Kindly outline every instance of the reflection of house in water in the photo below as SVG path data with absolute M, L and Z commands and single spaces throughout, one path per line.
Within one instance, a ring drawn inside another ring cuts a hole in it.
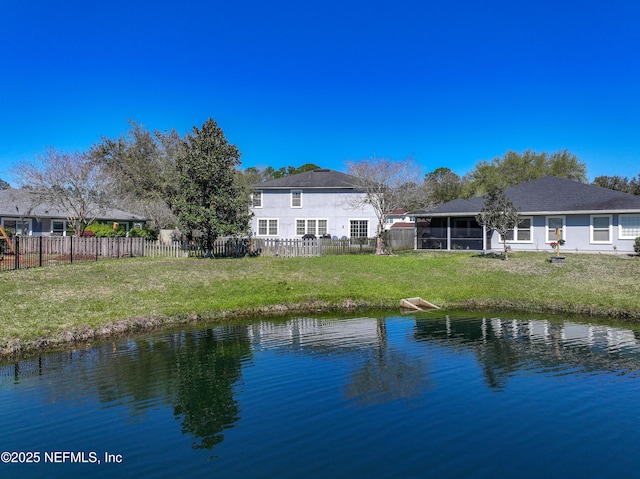
M 434 342 L 455 350 L 474 351 L 482 366 L 487 380 L 491 387 L 502 387 L 507 379 L 514 371 L 524 369 L 546 373 L 560 372 L 572 369 L 576 371 L 622 371 L 626 373 L 640 371 L 640 342 L 634 331 L 609 326 L 540 320 L 506 320 L 495 318 L 452 318 L 448 317 L 416 320 L 416 339 Z
M 384 320 L 372 318 L 357 318 L 345 320 L 330 319 L 297 318 L 281 323 L 267 321 L 256 323 L 249 326 L 249 338 L 252 343 L 263 348 L 274 349 L 281 348 L 320 352 L 333 351 L 354 351 L 381 346 L 385 341 Z
M 418 397 L 426 379 L 425 363 L 420 359 L 408 358 L 402 350 L 396 350 L 387 346 L 386 320 L 380 318 L 328 319 L 299 318 L 290 320 L 284 323 L 264 322 L 249 325 L 249 336 L 253 348 L 317 355 L 350 357 L 353 361 L 343 392 L 346 398 L 364 406 L 374 405 L 402 399 L 403 400 Z

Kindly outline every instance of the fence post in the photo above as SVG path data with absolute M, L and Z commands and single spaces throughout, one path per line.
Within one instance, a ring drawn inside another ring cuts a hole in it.
M 70 236 L 70 262 L 72 265 L 73 261 L 73 236 Z
M 39 239 L 39 267 L 42 267 L 43 265 L 43 236 L 40 236 Z
M 15 251 L 14 266 L 16 270 L 18 270 L 20 266 L 19 258 L 20 254 L 20 237 L 19 235 L 15 235 L 15 239 L 14 243 Z

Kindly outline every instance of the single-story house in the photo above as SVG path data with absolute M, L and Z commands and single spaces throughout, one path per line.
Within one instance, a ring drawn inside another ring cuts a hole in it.
M 256 237 L 269 238 L 301 238 L 306 235 L 327 236 L 341 238 L 370 237 L 375 236 L 377 225 L 377 217 L 372 207 L 362 201 L 364 194 L 355 187 L 355 178 L 347 174 L 328 169 L 318 169 L 272 180 L 253 185 L 251 230 Z
M 505 194 L 519 210 L 520 222 L 507 236 L 507 243 L 512 251 L 550 251 L 550 244 L 558 239 L 564 240 L 563 252 L 634 253 L 634 239 L 640 236 L 640 196 L 633 195 L 557 177 L 547 176 L 506 189 Z M 477 222 L 476 216 L 484 206 L 484 196 L 467 199 L 458 199 L 439 205 L 432 209 L 418 211 L 412 214 L 416 217 L 416 249 L 467 250 L 501 250 L 503 246 L 502 240 L 496 232 L 489 231 Z M 556 229 L 560 234 L 561 238 L 556 238 Z
M 68 224 L 68 214 L 60 205 L 56 205 L 43 200 L 41 196 L 34 192 L 26 189 L 13 189 L 0 190 L 0 224 L 6 231 L 10 231 L 14 234 L 38 236 L 66 236 Z M 113 208 L 95 208 L 96 221 L 103 222 L 116 222 L 128 230 L 134 227 L 142 227 L 146 221 L 144 217 Z
M 384 229 L 387 230 L 391 229 L 393 227 L 401 227 L 399 228 L 408 227 L 414 227 L 415 218 L 409 214 L 410 213 L 403 209 L 399 209 L 392 212 L 386 216 L 385 220 Z

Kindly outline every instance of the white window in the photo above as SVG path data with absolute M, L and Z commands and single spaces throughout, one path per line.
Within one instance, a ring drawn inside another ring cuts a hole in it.
M 257 236 L 278 236 L 278 219 L 258 219 L 258 227 Z
M 66 221 L 62 220 L 52 220 L 51 234 L 54 236 L 66 236 Z
M 592 215 L 590 223 L 590 239 L 591 243 L 610 244 L 612 241 L 612 219 L 611 215 Z
M 262 208 L 262 191 L 254 191 L 252 194 L 252 207 L 255 208 Z
M 350 237 L 354 238 L 355 237 L 369 237 L 368 233 L 369 229 L 368 227 L 369 221 L 367 220 L 350 220 Z
M 302 191 L 298 190 L 292 190 L 291 193 L 291 207 L 294 208 L 301 208 L 302 206 Z
M 3 227 L 6 231 L 10 231 L 14 235 L 29 235 L 30 229 L 30 220 L 10 219 L 3 219 Z
M 640 215 L 619 215 L 619 239 L 635 239 L 636 237 L 640 237 Z
M 518 243 L 531 243 L 532 241 L 531 224 L 532 226 L 532 217 L 521 217 L 519 222 L 517 226 L 513 229 L 507 232 L 507 241 Z M 500 242 L 503 242 L 503 238 L 500 236 Z
M 322 236 L 328 234 L 328 220 L 324 219 L 319 219 L 318 222 L 318 236 Z
M 296 219 L 296 235 L 298 236 L 302 236 L 306 234 L 306 220 L 302 219 L 298 219 L 297 221 Z
M 296 219 L 296 236 L 302 236 L 306 234 L 312 234 L 316 236 L 322 236 L 327 234 L 328 228 L 328 220 L 324 219 Z
M 549 243 L 554 242 L 560 239 L 566 240 L 565 221 L 565 216 L 551 216 L 546 218 L 546 242 Z

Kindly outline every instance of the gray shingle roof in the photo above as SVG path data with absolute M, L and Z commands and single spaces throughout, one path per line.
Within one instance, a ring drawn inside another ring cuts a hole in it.
M 351 175 L 328 169 L 318 169 L 276 179 L 252 185 L 257 189 L 293 189 L 297 188 L 304 189 L 320 188 L 324 189 L 341 188 L 354 188 L 354 184 L 355 178 Z
M 552 176 L 547 176 L 506 189 L 505 193 L 522 214 L 548 213 L 571 213 L 640 212 L 640 196 L 638 196 Z M 421 210 L 415 215 L 430 216 L 440 216 L 470 214 L 477 214 L 482 208 L 484 204 L 484 195 L 469 200 L 459 199 L 439 205 L 431 210 Z
M 66 211 L 61 207 L 45 201 L 36 193 L 32 191 L 21 189 L 6 189 L 0 191 L 0 216 L 5 217 L 23 217 L 54 218 L 58 219 L 67 217 Z M 97 219 L 104 220 L 139 221 L 145 221 L 144 217 L 114 208 L 101 208 L 97 210 Z

